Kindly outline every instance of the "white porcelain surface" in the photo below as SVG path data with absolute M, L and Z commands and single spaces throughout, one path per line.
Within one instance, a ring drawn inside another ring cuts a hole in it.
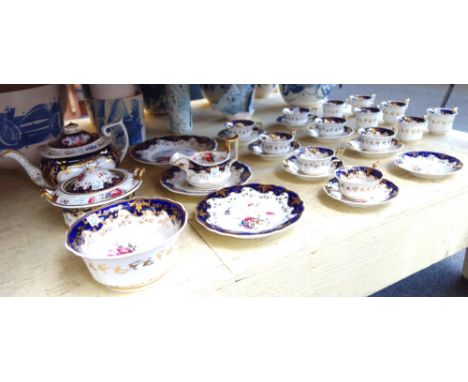
M 344 132 L 344 128 L 346 121 L 344 118 L 334 117 L 323 117 L 321 118 L 316 118 L 313 123 L 316 127 L 316 128 L 320 130 L 320 136 L 324 137 L 335 136 L 342 136 Z
M 248 145 L 248 148 L 249 152 L 262 158 L 263 159 L 271 160 L 275 160 L 282 159 L 289 155 L 301 146 L 298 143 L 294 141 L 290 143 L 289 149 L 287 152 L 270 154 L 271 153 L 267 153 L 263 150 L 262 141 L 258 140 Z
M 425 131 L 426 131 L 427 125 L 425 118 L 408 116 L 404 116 L 397 119 L 398 126 L 398 130 L 397 134 L 398 138 L 405 142 L 415 142 L 421 140 Z
M 297 157 L 293 155 L 284 160 L 282 164 L 282 168 L 287 172 L 300 178 L 313 181 L 327 179 L 333 176 L 336 169 L 342 164 L 341 161 L 332 161 L 326 166 L 322 172 L 312 174 L 303 172 L 300 167 L 302 167 L 297 158 Z
M 325 117 L 338 117 L 342 118 L 345 114 L 347 110 L 348 105 L 344 101 L 334 100 L 328 100 L 323 103 L 322 108 L 322 116 Z
M 351 95 L 348 100 L 348 102 L 351 106 L 352 112 L 356 108 L 366 107 L 370 107 L 374 106 L 376 95 L 377 94 L 374 94 L 370 95 Z
M 338 180 L 340 193 L 348 199 L 362 202 L 363 201 L 371 200 L 383 176 L 382 172 L 366 166 L 354 166 L 354 167 L 343 169 L 338 169 L 335 173 L 335 175 Z
M 256 127 L 255 126 L 252 130 L 250 135 L 239 136 L 239 143 L 242 144 L 247 144 L 259 139 L 259 137 L 265 133 L 263 129 Z M 227 139 L 232 138 L 236 135 L 235 132 L 230 129 L 223 129 L 218 133 L 218 137 L 221 139 Z
M 297 163 L 301 172 L 305 174 L 312 175 L 320 175 L 326 173 L 328 173 L 332 162 L 341 162 L 338 158 L 334 156 L 335 154 L 334 150 L 329 148 L 316 146 L 308 146 L 306 147 L 302 147 L 296 150 L 294 153 Z
M 267 154 L 274 154 L 272 155 L 288 153 L 291 147 L 291 143 L 294 139 L 294 135 L 288 133 L 282 132 L 270 132 L 262 135 L 259 139 L 262 144 L 262 151 Z
M 309 126 L 306 131 L 309 136 L 315 139 L 320 142 L 332 144 L 334 142 L 338 142 L 342 140 L 347 139 L 353 135 L 354 134 L 354 130 L 348 126 L 344 126 L 344 130 L 342 135 L 330 136 L 323 136 L 321 135 L 321 131 L 315 126 Z
M 284 108 L 283 111 L 283 118 L 286 124 L 288 124 L 294 126 L 303 125 L 307 123 L 310 117 L 310 109 L 308 108 L 292 107 L 288 108 Z
M 455 174 L 462 170 L 463 164 L 459 159 L 442 153 L 422 151 L 416 151 L 404 153 L 395 158 L 394 163 L 399 167 L 409 172 L 413 175 L 421 178 L 436 179 Z
M 288 228 L 301 217 L 304 208 L 303 203 L 297 194 L 282 187 L 271 185 L 250 184 L 240 187 L 225 188 L 215 193 L 211 194 L 197 206 L 197 220 L 207 229 L 219 234 L 244 239 L 254 239 L 278 233 Z
M 385 128 L 375 127 L 371 127 L 369 128 L 359 129 L 358 133 L 361 139 L 362 145 L 362 149 L 366 151 L 375 152 L 387 152 L 392 149 L 393 140 L 396 134 L 393 130 Z
M 399 151 L 404 147 L 403 143 L 396 139 L 392 139 L 391 146 L 384 151 L 377 152 L 375 151 L 366 151 L 363 146 L 362 142 L 360 138 L 353 138 L 347 142 L 346 148 L 359 154 L 364 157 L 369 158 L 381 158 L 390 156 L 395 154 Z
M 202 196 L 221 188 L 246 184 L 252 177 L 252 171 L 249 166 L 241 162 L 234 162 L 231 168 L 231 174 L 224 184 L 211 190 L 205 190 L 193 186 L 187 181 L 185 172 L 178 168 L 172 168 L 167 170 L 162 176 L 160 181 L 162 186 L 172 192 L 190 196 Z
M 383 101 L 380 105 L 383 115 L 383 119 L 384 123 L 392 126 L 396 124 L 398 119 L 404 115 L 409 105 L 410 98 L 408 98 L 403 101 Z
M 447 108 L 431 108 L 427 109 L 427 114 L 426 116 L 428 124 L 427 126 L 429 131 L 433 134 L 444 134 L 452 129 L 455 118 L 458 113 L 458 108 L 456 107 L 451 109 Z
M 187 221 L 187 215 L 181 204 L 165 199 L 137 199 L 118 202 L 93 211 L 82 217 L 71 226 L 67 234 L 66 246 L 69 251 L 83 259 L 90 273 L 96 281 L 116 291 L 131 291 L 141 289 L 156 281 L 168 271 L 172 264 L 174 246 L 181 232 L 185 228 Z
M 199 152 L 213 150 L 217 149 L 217 144 L 215 140 L 207 137 L 188 135 L 182 136 L 170 136 L 158 137 L 147 141 L 134 147 L 130 155 L 138 162 L 159 166 L 169 166 L 169 161 L 173 154 L 177 152 L 189 156 Z
M 294 124 L 289 124 L 286 120 L 284 116 L 283 115 L 279 117 L 278 117 L 276 121 L 279 124 L 288 128 L 292 130 L 296 130 L 303 129 L 310 125 L 313 121 L 314 117 L 310 115 L 306 122 L 300 125 Z
M 356 123 L 356 127 L 358 128 L 374 127 L 379 125 L 382 121 L 382 113 L 379 108 L 370 107 L 372 108 L 361 107 L 363 108 L 355 108 L 354 111 Z
M 384 179 L 379 183 L 375 191 L 368 200 L 360 201 L 352 200 L 343 195 L 340 189 L 338 179 L 336 178 L 331 178 L 324 187 L 324 192 L 330 197 L 344 204 L 352 207 L 365 208 L 379 206 L 388 203 L 398 196 L 399 191 L 397 186 L 388 180 Z

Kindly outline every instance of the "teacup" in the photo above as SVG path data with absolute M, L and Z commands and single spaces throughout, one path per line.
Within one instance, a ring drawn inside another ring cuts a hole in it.
M 356 120 L 356 125 L 358 129 L 360 128 L 373 127 L 378 126 L 382 118 L 382 114 L 380 108 L 376 107 L 362 107 L 354 109 Z
M 427 115 L 428 129 L 431 133 L 436 134 L 444 134 L 452 129 L 455 117 L 458 113 L 458 106 L 453 108 L 431 108 L 427 109 Z
M 421 117 L 403 116 L 397 119 L 398 125 L 398 138 L 405 142 L 414 142 L 422 139 L 424 132 L 426 128 L 426 119 Z
M 408 98 L 403 101 L 383 101 L 380 106 L 383 113 L 383 119 L 386 124 L 393 125 L 397 123 L 398 118 L 403 117 L 408 107 L 410 99 Z
M 335 175 L 339 183 L 339 188 L 342 195 L 352 200 L 359 201 L 366 201 L 372 198 L 373 195 L 377 189 L 379 183 L 383 178 L 383 174 L 381 171 L 371 167 L 361 166 L 355 166 L 350 168 L 342 168 L 335 171 Z
M 386 151 L 390 149 L 392 144 L 392 140 L 395 136 L 395 131 L 391 129 L 378 127 L 369 127 L 358 130 L 362 144 L 363 150 L 373 152 L 381 152 Z
M 325 174 L 329 173 L 330 169 L 333 164 L 341 163 L 341 160 L 335 156 L 334 150 L 325 147 L 311 146 L 298 148 L 294 153 L 294 154 L 297 159 L 298 166 L 301 171 L 306 174 L 311 175 L 318 175 Z
M 297 107 L 293 107 L 289 108 L 284 108 L 283 111 L 283 115 L 285 122 L 291 125 L 305 125 L 308 121 L 310 117 L 310 110 L 309 108 Z
M 373 95 L 351 95 L 348 100 L 348 102 L 351 106 L 353 113 L 355 108 L 371 107 L 374 105 L 375 101 L 376 94 L 371 94 Z
M 294 139 L 294 135 L 284 132 L 269 132 L 259 137 L 262 143 L 262 151 L 266 154 L 279 154 L 288 153 L 291 149 L 291 144 Z
M 252 134 L 255 127 L 262 127 L 262 122 L 257 122 L 250 120 L 234 120 L 225 123 L 225 127 L 230 129 L 234 133 L 239 136 L 240 140 L 242 141 L 249 138 Z
M 325 117 L 321 118 L 314 118 L 314 124 L 320 132 L 320 136 L 339 136 L 344 134 L 344 128 L 346 121 L 344 118 L 334 117 Z
M 344 114 L 347 105 L 344 101 L 338 100 L 327 100 L 322 104 L 323 111 L 322 115 L 325 117 L 337 117 L 342 118 Z
M 230 168 L 232 163 L 229 152 L 221 152 L 208 151 L 206 152 L 199 152 L 190 157 L 180 153 L 175 153 L 170 159 L 170 164 L 179 167 L 185 172 L 187 182 L 195 187 L 203 189 L 212 189 L 221 186 L 227 181 L 231 174 Z

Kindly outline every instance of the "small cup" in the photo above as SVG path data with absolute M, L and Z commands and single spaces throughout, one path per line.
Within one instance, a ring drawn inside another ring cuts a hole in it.
M 404 115 L 408 107 L 410 99 L 408 98 L 403 101 L 383 101 L 380 106 L 383 113 L 383 119 L 386 124 L 393 125 L 397 124 L 397 120 Z
M 390 149 L 392 144 L 392 140 L 395 136 L 395 131 L 391 129 L 378 127 L 369 127 L 358 130 L 362 144 L 363 150 L 371 152 L 381 152 L 386 151 Z
M 354 109 L 356 120 L 356 125 L 358 129 L 360 128 L 373 127 L 378 126 L 382 118 L 382 113 L 379 107 L 362 107 Z
M 292 107 L 290 108 L 284 108 L 283 110 L 283 114 L 285 122 L 291 125 L 305 125 L 308 121 L 310 117 L 310 109 L 301 107 Z
M 320 136 L 339 136 L 344 134 L 344 126 L 346 122 L 345 118 L 333 117 L 324 117 L 322 118 L 315 118 L 314 123 L 320 131 Z
M 342 168 L 335 171 L 335 175 L 339 183 L 339 188 L 343 196 L 356 201 L 366 201 L 371 199 L 377 188 L 379 183 L 383 178 L 383 174 L 381 171 L 371 167 L 361 166 L 355 166 L 347 169 Z
M 374 105 L 375 101 L 376 94 L 371 94 L 373 95 L 351 95 L 348 100 L 348 102 L 351 106 L 353 113 L 355 108 L 371 107 Z
M 344 114 L 346 107 L 347 106 L 345 102 L 340 100 L 328 100 L 324 102 L 322 106 L 323 110 L 323 114 L 321 114 L 325 117 L 337 117 L 342 118 Z
M 291 148 L 291 144 L 295 138 L 292 134 L 284 132 L 269 132 L 259 137 L 262 143 L 262 151 L 266 154 L 279 154 L 288 153 Z
M 421 117 L 403 116 L 397 119 L 398 127 L 398 132 L 397 134 L 399 139 L 405 142 L 414 142 L 422 139 L 424 132 L 426 128 L 426 119 Z
M 334 164 L 341 163 L 341 160 L 335 156 L 335 152 L 330 148 L 314 146 L 309 146 L 297 149 L 294 154 L 297 159 L 298 166 L 301 172 L 310 175 L 317 175 L 326 174 L 330 172 L 330 167 Z
M 453 108 L 431 108 L 427 109 L 427 115 L 428 129 L 431 133 L 436 134 L 444 134 L 451 130 L 453 126 L 454 120 L 458 112 L 458 106 Z
M 240 140 L 248 139 L 252 135 L 254 127 L 259 127 L 263 126 L 261 122 L 257 122 L 250 120 L 234 120 L 225 123 L 225 127 L 230 129 L 234 133 L 239 136 Z

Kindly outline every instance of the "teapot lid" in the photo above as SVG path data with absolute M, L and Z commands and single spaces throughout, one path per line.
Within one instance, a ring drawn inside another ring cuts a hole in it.
M 88 165 L 79 175 L 71 179 L 60 184 L 58 188 L 54 191 L 47 191 L 47 198 L 51 204 L 64 208 L 89 208 L 95 206 L 104 204 L 127 196 L 134 192 L 141 186 L 144 169 L 138 168 L 132 173 L 124 169 L 109 169 L 97 167 L 94 165 Z
M 68 158 L 92 153 L 100 150 L 111 143 L 111 138 L 102 136 L 95 133 L 91 133 L 83 129 L 77 124 L 72 122 L 64 126 L 62 133 L 57 138 L 57 139 L 45 145 L 41 145 L 38 149 L 39 154 L 43 157 L 54 159 Z

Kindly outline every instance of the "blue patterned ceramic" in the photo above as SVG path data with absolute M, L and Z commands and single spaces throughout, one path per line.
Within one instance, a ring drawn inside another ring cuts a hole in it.
M 398 196 L 399 192 L 399 188 L 391 181 L 384 179 L 380 181 L 375 191 L 369 199 L 365 200 L 352 200 L 343 195 L 340 188 L 339 182 L 337 178 L 331 178 L 324 187 L 325 193 L 330 197 L 342 203 L 352 207 L 364 208 L 380 206 L 389 202 Z
M 183 84 L 174 84 L 170 85 L 166 85 L 166 93 L 168 105 L 170 125 L 172 131 L 179 134 L 184 134 L 192 131 L 192 117 L 190 99 L 190 90 L 189 85 Z
M 118 291 L 131 291 L 141 289 L 155 282 L 172 267 L 174 246 L 187 223 L 187 214 L 182 205 L 168 199 L 135 198 L 127 201 L 118 201 L 94 210 L 78 219 L 67 232 L 65 246 L 73 254 L 82 258 L 94 279 L 112 289 Z
M 304 204 L 298 194 L 283 187 L 274 185 L 253 183 L 242 186 L 227 187 L 210 194 L 196 206 L 196 220 L 207 229 L 215 233 L 242 239 L 254 239 L 278 233 L 290 227 L 300 219 L 304 210 Z
M 36 151 L 38 146 L 45 143 L 58 135 L 63 127 L 63 118 L 60 106 L 60 85 L 43 85 L 19 90 L 17 86 L 2 85 L 0 92 L 0 151 L 5 150 L 19 150 L 29 160 L 35 164 L 38 164 L 40 158 Z M 0 158 L 0 168 L 19 168 L 12 159 Z
M 305 107 L 317 104 L 323 102 L 331 91 L 334 85 L 330 84 L 281 84 L 279 86 L 281 94 L 286 103 L 292 106 Z
M 226 115 L 234 117 L 239 116 L 247 117 L 254 113 L 254 108 L 253 104 L 255 89 L 255 85 L 249 84 L 234 84 L 230 85 L 202 85 L 202 93 L 209 99 L 213 109 L 218 111 Z
M 418 177 L 431 179 L 435 178 L 439 178 L 454 174 L 463 169 L 463 163 L 458 158 L 445 154 L 437 152 L 425 151 L 413 151 L 404 153 L 395 158 L 394 163 L 399 167 Z
M 146 137 L 146 127 L 144 124 L 144 106 L 142 94 L 138 94 L 127 98 L 103 100 L 91 99 L 87 100 L 89 107 L 91 117 L 96 128 L 101 129 L 102 126 L 122 120 L 126 128 L 130 145 L 134 145 L 145 141 Z M 115 139 L 119 140 L 124 139 L 116 135 Z
M 139 162 L 152 165 L 163 166 L 169 166 L 169 161 L 173 154 L 179 152 L 188 155 L 192 155 L 197 152 L 208 151 L 214 151 L 217 147 L 216 141 L 208 137 L 192 135 L 172 135 L 166 136 L 156 137 L 134 147 L 131 152 L 132 158 Z
M 204 196 L 220 188 L 220 187 L 210 190 L 205 190 L 192 186 L 187 181 L 185 172 L 181 169 L 175 166 L 174 166 L 164 172 L 160 181 L 162 186 L 168 190 L 175 193 L 191 196 Z M 242 185 L 249 181 L 252 177 L 252 171 L 249 166 L 241 162 L 237 161 L 231 165 L 231 175 L 222 187 L 226 187 Z

